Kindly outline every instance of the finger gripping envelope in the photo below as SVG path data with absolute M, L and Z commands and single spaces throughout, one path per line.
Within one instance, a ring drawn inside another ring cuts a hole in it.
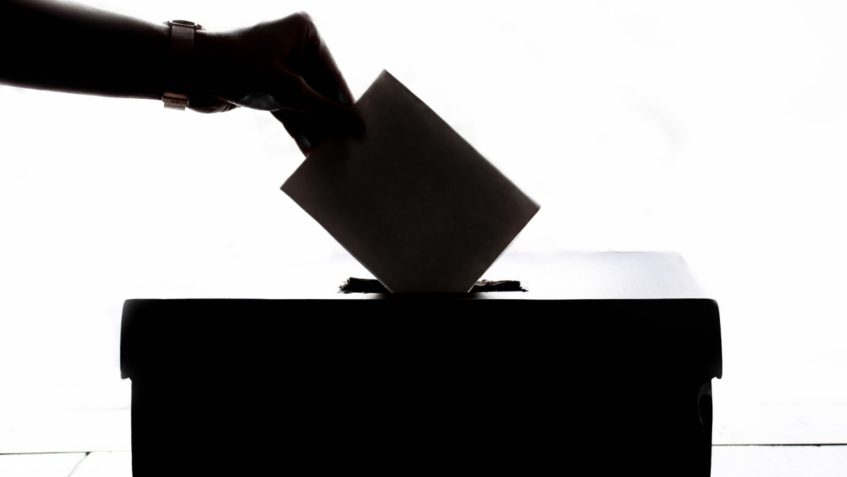
M 335 137 L 325 140 L 302 164 L 282 186 L 282 190 L 319 223 L 391 292 L 467 292 L 514 239 L 540 208 L 435 113 L 388 72 L 383 71 L 356 104 L 366 126 L 366 132 L 358 137 Z

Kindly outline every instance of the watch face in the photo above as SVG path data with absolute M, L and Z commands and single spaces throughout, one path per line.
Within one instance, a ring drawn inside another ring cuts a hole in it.
M 184 20 L 171 20 L 166 23 L 172 26 L 176 26 L 175 25 L 188 27 L 193 29 L 198 30 L 202 28 L 200 25 L 190 21 Z

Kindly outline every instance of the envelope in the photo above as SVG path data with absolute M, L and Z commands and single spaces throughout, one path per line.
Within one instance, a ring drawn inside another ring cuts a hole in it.
M 482 156 L 433 111 L 388 72 L 384 70 L 358 101 L 357 106 L 366 125 L 366 132 L 360 137 L 333 137 L 321 143 L 282 186 L 282 190 L 319 223 L 392 293 L 466 293 L 539 211 L 539 206 Z

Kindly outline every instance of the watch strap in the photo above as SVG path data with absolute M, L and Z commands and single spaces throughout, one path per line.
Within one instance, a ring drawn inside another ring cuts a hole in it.
M 185 20 L 173 20 L 166 22 L 169 27 L 169 51 L 165 76 L 165 86 L 162 98 L 165 107 L 184 110 L 189 103 L 189 92 L 191 88 L 191 61 L 196 31 L 202 29 L 201 25 Z

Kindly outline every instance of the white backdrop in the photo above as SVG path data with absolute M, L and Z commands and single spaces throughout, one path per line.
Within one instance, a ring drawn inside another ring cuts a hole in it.
M 509 2 L 243 1 L 237 2 L 100 0 L 95 4 L 155 21 L 186 17 L 214 30 L 242 26 L 304 10 L 312 15 L 358 97 L 384 67 L 397 76 L 543 207 L 510 250 L 672 250 L 680 252 L 722 307 L 725 378 L 716 384 L 716 442 L 823 441 L 847 439 L 847 346 L 847 305 L 842 298 L 847 256 L 842 212 L 847 196 L 843 163 L 847 155 L 847 3 L 834 1 L 681 1 Z M 121 303 L 129 297 L 283 297 L 286 270 L 346 254 L 278 188 L 303 158 L 271 115 L 246 110 L 212 116 L 165 111 L 159 103 L 60 94 L 0 87 L 0 415 L 49 408 L 126 408 L 129 387 L 118 378 L 118 335 Z

